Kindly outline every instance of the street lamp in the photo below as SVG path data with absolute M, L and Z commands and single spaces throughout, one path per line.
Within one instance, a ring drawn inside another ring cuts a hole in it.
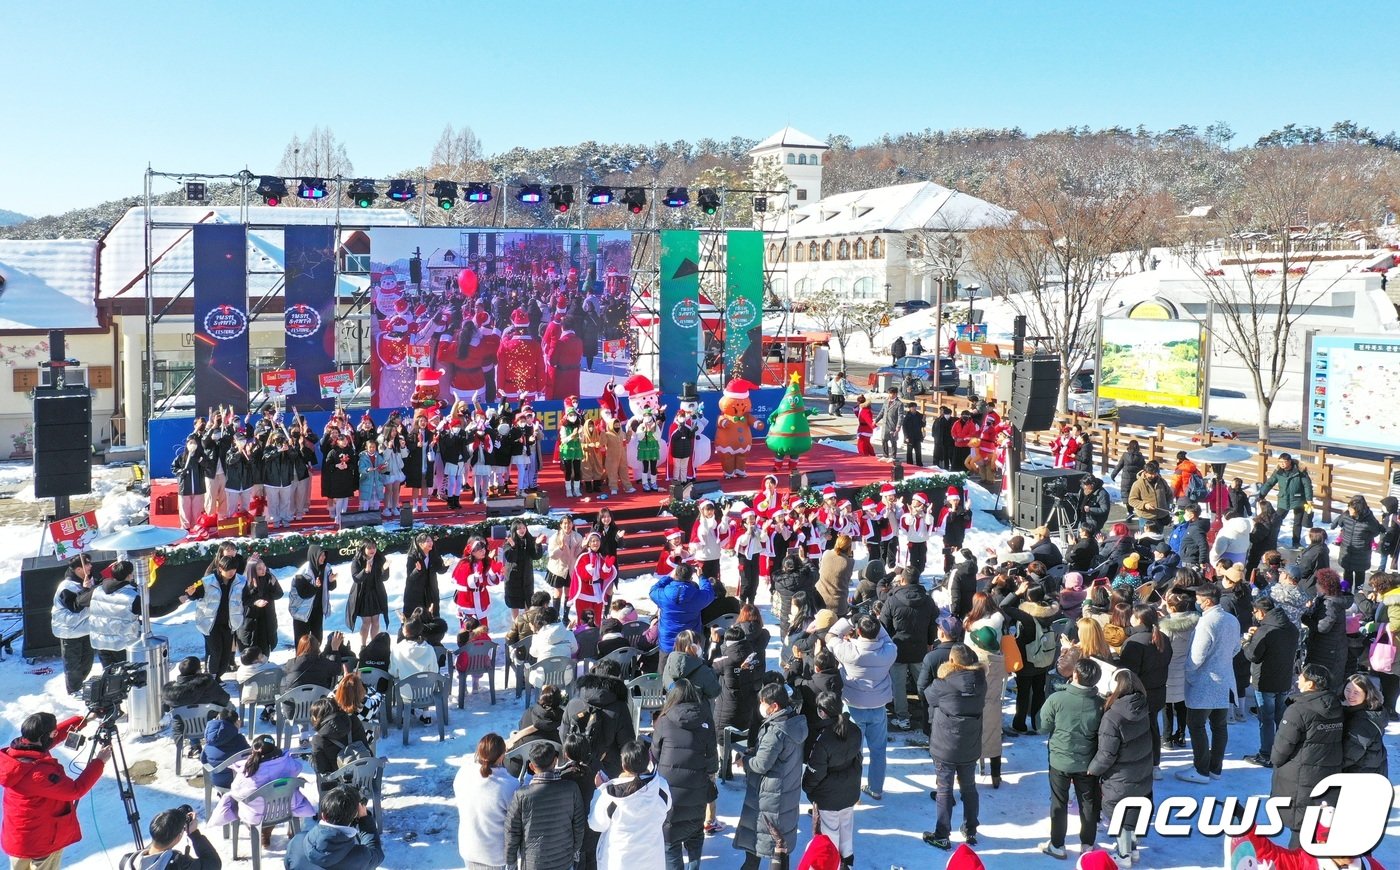
M 969 305 L 968 314 L 968 324 L 971 325 L 974 323 L 974 311 L 973 304 L 977 291 L 980 290 L 980 285 L 972 284 L 967 286 L 968 301 Z

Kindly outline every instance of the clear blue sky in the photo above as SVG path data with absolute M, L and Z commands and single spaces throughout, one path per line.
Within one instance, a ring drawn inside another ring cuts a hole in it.
M 1345 118 L 1384 132 L 1395 126 L 1389 52 L 1400 18 L 1400 5 L 1274 2 L 856 2 L 737 0 L 622 2 L 344 2 L 6 0 L 1 6 L 4 132 L 0 137 L 0 207 L 40 215 L 140 191 L 144 166 L 173 171 L 270 171 L 292 134 L 329 125 L 345 143 L 358 173 L 380 175 L 425 161 L 444 124 L 471 125 L 488 151 L 585 141 L 632 142 L 767 135 L 788 122 L 816 136 L 842 132 L 860 143 L 884 133 L 932 128 L 1020 126 L 1030 132 L 1069 125 L 1166 127 L 1226 120 L 1238 132 L 1237 146 L 1288 122 L 1324 126 Z

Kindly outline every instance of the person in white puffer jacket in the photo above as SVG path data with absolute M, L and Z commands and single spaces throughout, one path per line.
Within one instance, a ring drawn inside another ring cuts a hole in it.
M 1211 548 L 1210 557 L 1213 564 L 1218 562 L 1223 557 L 1229 558 L 1234 563 L 1246 563 L 1250 544 L 1251 521 L 1232 511 L 1227 511 L 1222 525 Z
M 600 833 L 597 850 L 597 870 L 633 870 L 666 867 L 663 827 L 672 802 L 670 785 L 659 774 L 649 773 L 651 762 L 648 746 L 641 741 L 629 741 L 621 750 L 623 774 L 598 790 L 594 798 L 588 822 L 591 829 Z

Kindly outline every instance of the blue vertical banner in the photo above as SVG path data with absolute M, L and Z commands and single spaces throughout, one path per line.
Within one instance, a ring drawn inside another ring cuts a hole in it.
M 660 266 L 658 308 L 659 326 L 659 388 L 666 393 L 680 393 L 683 383 L 697 381 L 699 369 L 698 351 L 701 332 L 701 320 L 699 304 L 699 232 L 692 230 L 662 230 L 660 234 Z
M 296 371 L 296 394 L 288 400 L 299 409 L 319 409 L 334 405 L 334 400 L 320 398 L 319 375 L 335 371 L 335 271 L 334 226 L 288 225 L 284 231 L 286 265 L 284 299 L 285 367 Z
M 243 224 L 198 224 L 193 227 L 193 286 L 196 406 L 200 415 L 217 406 L 231 406 L 240 416 L 248 411 L 249 345 L 249 320 L 247 306 L 247 229 Z

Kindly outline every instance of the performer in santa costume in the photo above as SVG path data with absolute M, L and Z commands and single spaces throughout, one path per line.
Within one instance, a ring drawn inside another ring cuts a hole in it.
M 862 502 L 863 539 L 865 543 L 869 562 L 883 562 L 884 543 L 893 533 L 880 503 L 869 497 Z
M 571 316 L 562 321 L 558 337 L 546 351 L 546 362 L 548 366 L 551 396 L 557 399 L 579 394 L 580 390 L 580 374 L 583 348 L 582 343 L 576 331 L 576 323 Z
M 970 508 L 964 502 L 963 494 L 956 485 L 950 485 L 945 492 L 945 505 L 940 511 L 936 527 L 937 533 L 942 537 L 943 547 L 943 569 L 945 576 L 952 570 L 958 551 L 963 548 L 966 530 L 972 526 L 973 520 Z
M 838 501 L 836 489 L 831 485 L 826 485 L 822 491 L 823 504 L 816 510 L 814 521 L 815 531 L 824 543 L 826 549 L 830 549 L 834 543 L 836 533 L 834 529 L 837 521 L 838 509 Z
M 1050 446 L 1054 468 L 1073 468 L 1080 445 L 1068 426 L 1064 426 L 1057 437 L 1051 441 Z
M 687 555 L 684 532 L 678 528 L 674 528 L 667 531 L 665 535 L 665 543 L 659 554 L 655 570 L 657 577 L 670 576 L 677 567 L 684 562 Z
M 523 308 L 518 308 L 512 313 L 511 322 L 500 339 L 496 377 L 499 397 L 506 401 L 522 403 L 531 400 L 544 400 L 546 396 L 546 372 L 540 341 L 530 330 L 530 317 Z
M 968 457 L 974 449 L 971 444 L 972 440 L 980 437 L 981 427 L 973 418 L 970 410 L 964 409 L 961 413 L 958 420 L 951 425 L 951 434 L 953 441 L 953 453 L 950 466 L 954 470 L 965 468 Z
M 716 581 L 720 576 L 720 561 L 723 544 L 729 533 L 729 524 L 727 518 L 721 517 L 714 503 L 708 500 L 701 500 L 698 504 L 698 514 L 690 535 L 690 550 L 700 562 L 700 575 Z
M 586 610 L 593 613 L 595 625 L 601 625 L 605 608 L 618 575 L 614 557 L 601 554 L 602 537 L 594 531 L 586 537 L 583 551 L 574 563 L 567 597 L 577 615 Z
M 880 487 L 881 510 L 890 529 L 884 539 L 883 555 L 887 569 L 893 569 L 896 563 L 899 549 L 896 538 L 899 531 L 899 522 L 905 512 L 905 508 L 899 498 L 894 486 L 887 482 Z
M 500 332 L 496 328 L 489 311 L 484 304 L 479 303 L 475 317 L 480 331 L 478 345 L 481 360 L 483 383 L 483 399 L 485 404 L 495 403 L 498 392 L 497 385 L 497 369 L 501 338 Z
M 456 586 L 455 600 L 461 625 L 464 629 L 467 617 L 475 617 L 481 625 L 489 630 L 488 615 L 490 604 L 489 588 L 500 584 L 504 576 L 503 565 L 491 556 L 486 540 L 476 537 L 469 541 L 461 559 L 454 567 L 452 575 Z
M 910 510 L 901 517 L 899 523 L 900 553 L 897 564 L 906 569 L 913 568 L 918 576 L 922 576 L 927 560 L 928 542 L 933 532 L 933 522 L 928 513 L 928 499 L 926 495 L 917 491 L 912 497 Z
M 454 338 L 452 346 L 454 353 L 452 360 L 454 368 L 451 384 L 453 394 L 458 401 L 478 405 L 484 393 L 485 381 L 482 367 L 484 358 L 481 347 L 481 333 L 475 319 L 465 318 Z
M 492 475 L 492 462 L 494 453 L 498 449 L 495 433 L 490 427 L 485 413 L 480 407 L 474 411 L 472 422 L 466 433 L 467 454 L 465 460 L 465 466 L 471 469 L 474 500 L 476 504 L 481 505 L 487 503 Z
M 739 571 L 739 589 L 738 596 L 741 601 L 753 602 L 756 596 L 760 580 L 760 561 L 769 553 L 770 539 L 763 531 L 760 518 L 756 511 L 750 508 L 744 510 L 740 517 L 741 527 L 735 540 L 734 550 L 738 559 Z
M 872 441 L 875 425 L 875 419 L 871 404 L 866 394 L 861 394 L 856 399 L 856 418 L 857 426 L 856 431 L 857 437 L 858 455 L 867 456 L 876 456 Z
M 761 518 L 768 519 L 782 506 L 782 496 L 778 489 L 778 479 L 775 475 L 769 474 L 764 477 L 762 490 L 754 503 L 754 508 Z

